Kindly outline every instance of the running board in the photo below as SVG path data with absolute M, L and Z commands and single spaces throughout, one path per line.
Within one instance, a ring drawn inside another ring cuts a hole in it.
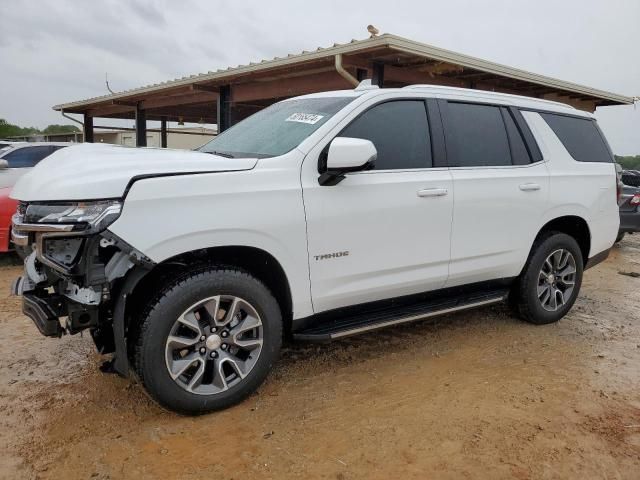
M 445 300 L 421 302 L 416 304 L 376 309 L 350 316 L 345 316 L 317 324 L 315 326 L 293 333 L 294 340 L 316 342 L 326 342 L 359 334 L 379 329 L 441 315 L 489 305 L 505 301 L 508 295 L 508 289 L 502 289 L 481 294 L 468 295 L 463 298 L 450 298 Z

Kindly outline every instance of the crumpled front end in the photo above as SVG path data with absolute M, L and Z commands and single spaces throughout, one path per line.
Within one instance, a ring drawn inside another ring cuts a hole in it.
M 114 300 L 112 294 L 129 270 L 136 265 L 151 266 L 152 262 L 125 242 L 106 229 L 120 214 L 121 205 L 119 201 L 97 201 L 93 202 L 61 202 L 49 204 L 20 203 L 12 221 L 12 240 L 16 245 L 33 249 L 25 260 L 23 275 L 13 282 L 12 293 L 23 296 L 23 313 L 31 318 L 41 333 L 46 336 L 59 337 L 64 334 L 74 334 L 89 329 L 100 353 L 114 352 L 114 345 L 112 325 Z

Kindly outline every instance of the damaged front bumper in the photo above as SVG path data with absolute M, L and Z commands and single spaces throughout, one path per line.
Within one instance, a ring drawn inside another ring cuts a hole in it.
M 97 231 L 90 228 L 80 229 L 76 225 L 60 224 L 26 223 L 18 212 L 13 218 L 12 233 L 13 242 L 18 245 L 32 248 L 32 253 L 25 258 L 23 274 L 13 282 L 11 293 L 22 296 L 22 310 L 34 323 L 42 335 L 58 338 L 64 334 L 74 334 L 89 329 L 100 353 L 110 353 L 114 351 L 113 324 L 114 296 L 127 273 L 136 265 L 150 268 L 152 262 L 125 242 L 107 230 Z

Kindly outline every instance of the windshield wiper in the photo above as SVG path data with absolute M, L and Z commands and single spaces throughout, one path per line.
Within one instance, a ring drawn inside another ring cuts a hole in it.
M 226 152 L 216 151 L 209 151 L 204 153 L 207 153 L 220 156 L 227 158 L 235 158 L 235 156 L 231 154 Z

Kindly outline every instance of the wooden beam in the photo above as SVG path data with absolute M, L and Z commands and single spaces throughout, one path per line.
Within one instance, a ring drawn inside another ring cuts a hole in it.
M 111 105 L 125 106 L 130 107 L 134 109 L 138 106 L 138 102 L 127 100 L 113 100 L 109 103 L 111 103 Z
M 194 91 L 202 91 L 207 92 L 218 93 L 218 87 L 213 86 L 209 85 L 193 84 L 191 86 L 191 90 Z
M 425 65 L 417 68 L 418 71 L 427 73 L 431 77 L 447 73 L 460 73 L 464 71 L 464 67 L 457 65 L 447 63 L 443 62 L 433 64 Z
M 194 104 L 210 103 L 215 103 L 218 97 L 218 93 L 204 92 L 193 92 L 185 95 L 161 97 L 142 101 L 141 104 L 143 109 L 148 110 L 170 106 L 170 107 Z
M 334 70 L 302 77 L 297 77 L 291 81 L 253 82 L 234 85 L 231 94 L 231 100 L 234 102 L 251 102 L 259 100 L 269 100 L 273 103 L 281 99 L 304 94 L 343 89 L 349 89 L 354 87 L 350 84 Z
M 469 83 L 463 80 L 450 77 L 438 76 L 432 76 L 425 72 L 422 72 L 414 68 L 405 68 L 386 65 L 385 68 L 385 82 L 390 82 L 404 85 L 419 84 L 426 84 L 461 87 L 467 87 Z

